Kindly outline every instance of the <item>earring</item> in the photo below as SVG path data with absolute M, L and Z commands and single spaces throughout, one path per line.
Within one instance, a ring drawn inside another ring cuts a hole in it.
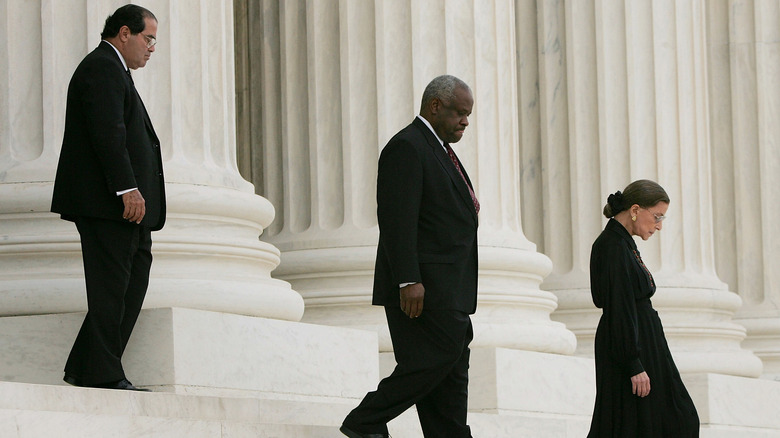
M 632 221 L 636 221 L 636 216 L 632 216 Z

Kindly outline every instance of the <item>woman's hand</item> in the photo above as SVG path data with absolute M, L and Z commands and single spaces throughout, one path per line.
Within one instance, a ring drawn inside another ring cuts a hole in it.
M 632 387 L 632 393 L 640 397 L 646 397 L 649 393 L 651 388 L 650 383 L 649 377 L 646 372 L 643 372 L 631 377 Z

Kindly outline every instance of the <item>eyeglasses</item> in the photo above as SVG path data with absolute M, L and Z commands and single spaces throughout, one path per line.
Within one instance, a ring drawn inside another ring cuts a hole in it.
M 652 214 L 654 218 L 656 224 L 661 222 L 666 219 L 666 216 L 661 214 L 654 213 L 647 209 L 644 210 L 646 210 Z
M 157 44 L 157 41 L 155 37 L 153 36 L 148 35 L 144 35 L 142 34 L 146 41 L 146 46 L 147 48 L 151 48 Z

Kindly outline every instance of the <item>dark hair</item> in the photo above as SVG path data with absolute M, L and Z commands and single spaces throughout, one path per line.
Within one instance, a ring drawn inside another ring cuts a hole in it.
M 643 208 L 648 208 L 654 206 L 660 202 L 670 203 L 670 199 L 664 189 L 656 182 L 649 180 L 637 180 L 627 186 L 622 193 L 619 191 L 613 194 L 609 195 L 607 202 L 603 209 L 603 213 L 605 217 L 610 218 L 625 210 L 629 209 L 632 205 L 636 204 Z
M 440 100 L 446 105 L 450 104 L 455 97 L 455 89 L 462 88 L 470 91 L 470 89 L 465 82 L 454 76 L 448 75 L 442 75 L 433 79 L 426 87 L 423 93 L 421 104 L 421 113 L 434 98 L 438 98 Z
M 112 38 L 117 36 L 122 26 L 127 26 L 133 35 L 140 33 L 145 29 L 145 19 L 148 18 L 158 21 L 152 12 L 140 6 L 131 4 L 128 4 L 119 8 L 111 15 L 107 17 L 101 36 L 102 39 Z

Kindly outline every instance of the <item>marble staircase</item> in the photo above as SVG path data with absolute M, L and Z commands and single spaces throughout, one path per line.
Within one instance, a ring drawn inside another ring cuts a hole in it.
M 355 403 L 342 401 L 309 401 L 272 400 L 253 397 L 226 397 L 155 392 L 128 392 L 52 385 L 0 382 L 0 438 L 133 438 L 137 437 L 184 438 L 337 438 L 344 437 L 338 431 L 339 422 Z M 780 438 L 780 419 L 772 413 L 777 405 L 767 401 L 780 399 L 780 382 L 764 381 L 718 375 L 699 375 L 686 378 L 702 419 L 701 438 Z M 540 412 L 505 411 L 500 413 L 470 412 L 469 419 L 474 436 L 484 438 L 572 438 L 585 436 L 589 418 L 579 415 L 564 416 Z M 415 413 L 411 410 L 389 424 L 390 432 L 395 438 L 422 438 Z
M 0 436 L 10 438 L 54 437 L 65 438 L 113 437 L 117 438 L 144 437 L 186 438 L 209 437 L 288 437 L 292 438 L 317 437 L 340 437 L 337 423 L 351 407 L 343 403 L 315 403 L 266 400 L 249 397 L 221 397 L 154 392 L 131 392 L 47 385 L 0 382 Z
M 131 392 L 49 385 L 0 382 L 0 436 L 4 438 L 106 438 L 162 437 L 167 438 L 236 438 L 253 437 L 276 438 L 329 438 L 343 437 L 338 430 L 341 420 L 353 406 L 342 401 L 324 402 L 311 402 L 261 399 L 253 397 L 223 397 L 153 392 Z M 472 413 L 469 418 L 475 436 L 488 437 L 580 437 L 586 424 L 583 418 L 540 418 L 529 415 L 513 415 L 503 416 L 486 413 Z M 391 434 L 396 437 L 423 437 L 412 409 L 390 424 Z
M 62 383 L 62 365 L 84 314 L 60 314 L 0 318 L 0 438 L 118 438 L 143 437 L 234 438 L 238 437 L 319 438 L 342 437 L 338 430 L 341 420 L 377 382 L 393 368 L 392 354 L 377 354 L 378 338 L 374 332 L 187 309 L 144 309 L 125 356 L 126 372 L 134 383 L 153 392 L 134 392 L 72 387 Z M 471 355 L 469 421 L 475 438 L 581 438 L 587 434 L 594 394 L 593 363 L 588 358 L 501 348 L 474 348 Z M 694 374 L 684 376 L 702 421 L 702 438 L 780 438 L 780 418 L 777 414 L 780 386 L 778 381 L 713 374 Z M 423 438 L 413 408 L 388 425 L 394 438 Z

